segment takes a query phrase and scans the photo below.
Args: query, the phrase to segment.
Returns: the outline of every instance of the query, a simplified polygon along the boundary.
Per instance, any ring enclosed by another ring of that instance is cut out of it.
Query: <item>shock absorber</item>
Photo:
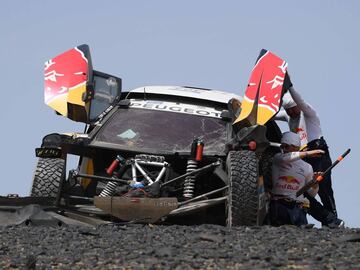
[[[191,147],[191,151],[189,159],[188,158],[187,164],[186,173],[192,172],[198,168],[198,162],[202,160],[203,148],[204,144],[202,140],[200,139],[195,139],[192,144]],[[193,175],[190,175],[185,178],[183,191],[183,195],[185,199],[189,199],[193,198],[194,194],[195,186],[195,178],[197,178]]]
[[[195,184],[195,176],[193,175],[191,175],[186,177],[184,183],[183,196],[187,199],[193,198],[194,194]],[[187,166],[186,173],[192,172],[198,168],[198,163],[197,161],[190,158],[189,158],[187,162]]]
[[[113,176],[115,170],[119,165],[119,163],[122,167],[125,163],[125,159],[122,156],[118,155],[117,156],[113,162],[111,164],[106,170],[107,174],[115,178],[114,174]],[[102,197],[112,196],[115,192],[118,185],[118,183],[116,182],[108,182],[106,186],[102,191],[99,196]]]

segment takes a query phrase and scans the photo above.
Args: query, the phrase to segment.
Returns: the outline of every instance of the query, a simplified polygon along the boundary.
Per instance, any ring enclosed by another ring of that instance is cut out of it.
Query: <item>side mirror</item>
[[[90,112],[89,119],[90,123],[95,122],[100,114],[102,114],[106,109],[115,104],[119,102],[120,98],[122,84],[122,80],[120,78],[101,72],[93,70],[93,83],[92,85],[93,89],[90,97]]]

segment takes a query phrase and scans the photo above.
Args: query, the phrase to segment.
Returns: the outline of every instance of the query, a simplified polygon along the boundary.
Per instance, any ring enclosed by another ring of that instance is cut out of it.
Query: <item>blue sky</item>
[[[333,172],[333,184],[339,214],[350,227],[360,227],[360,215],[356,207],[360,205],[358,167],[360,145],[359,140],[359,89],[357,79],[360,73],[359,60],[360,37],[358,28],[360,24],[360,2],[335,0],[303,1],[162,1],[158,0],[148,1],[34,1],[4,0],[0,10],[0,63],[2,105],[0,106],[1,182],[0,194],[17,193],[24,196],[29,193],[36,160],[33,149],[39,146],[44,135],[54,132],[83,131],[83,125],[58,116],[43,103],[43,65],[46,60],[72,47],[85,43],[90,46],[94,68],[121,77],[124,90],[146,85],[189,85],[223,90],[243,95],[253,65],[260,50],[266,48],[287,60],[294,85],[304,98],[316,108],[320,116],[324,135],[328,142],[333,160],[350,146],[353,152]]]

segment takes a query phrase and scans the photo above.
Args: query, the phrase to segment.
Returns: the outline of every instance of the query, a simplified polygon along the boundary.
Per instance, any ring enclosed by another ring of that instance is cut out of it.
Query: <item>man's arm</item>
[[[303,159],[309,157],[317,157],[321,155],[325,154],[325,151],[317,149],[313,150],[307,151],[301,151],[299,155],[301,159]]]
[[[306,151],[296,152],[282,153],[278,153],[274,156],[273,161],[273,163],[278,163],[276,164],[283,163],[289,163],[297,160],[302,159],[309,157],[314,157],[319,156],[325,153],[323,150],[321,150],[315,149],[317,150]]]
[[[293,99],[299,108],[304,114],[305,116],[312,117],[317,116],[317,114],[313,107],[305,101],[303,99],[299,93],[292,87],[291,88],[290,86],[289,91]]]
[[[300,159],[300,152],[290,152],[288,153],[279,153],[275,155],[273,159],[273,163],[278,163],[276,164],[283,163],[289,163]]]

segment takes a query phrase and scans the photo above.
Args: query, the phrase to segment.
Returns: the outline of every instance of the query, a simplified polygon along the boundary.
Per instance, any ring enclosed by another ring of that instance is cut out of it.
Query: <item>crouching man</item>
[[[279,153],[274,156],[272,171],[273,187],[271,192],[270,213],[270,220],[272,225],[277,226],[284,225],[286,224],[299,226],[308,224],[306,216],[306,210],[309,206],[309,201],[302,195],[296,198],[296,192],[304,186],[308,182],[313,179],[314,175],[313,170],[311,165],[302,160],[303,158],[321,155],[324,154],[324,150],[316,150],[299,152],[300,146],[300,138],[298,134],[291,132],[285,132],[282,137],[281,142],[282,153]],[[309,189],[308,194],[315,197],[318,191],[318,184]]]

